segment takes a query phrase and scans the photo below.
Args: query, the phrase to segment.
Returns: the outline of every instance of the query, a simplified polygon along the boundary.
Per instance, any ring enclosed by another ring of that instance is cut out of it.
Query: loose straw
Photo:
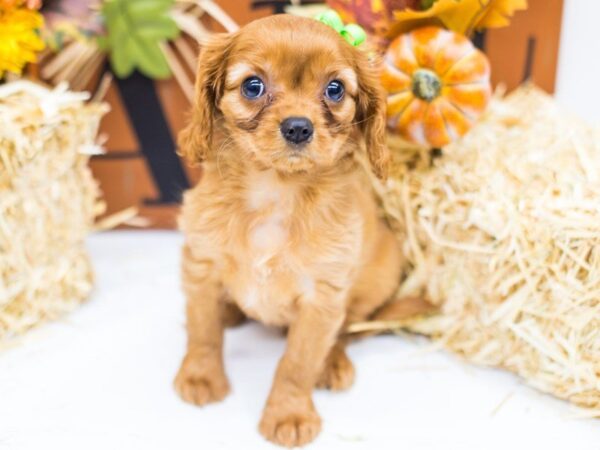
[[[99,191],[87,164],[89,148],[94,148],[99,120],[106,110],[104,104],[83,102],[89,95],[69,92],[64,85],[51,90],[29,82],[19,81],[0,86],[0,341],[72,309],[87,297],[92,289],[93,279],[90,261],[84,246],[84,239],[93,226],[94,217],[100,212]]]
[[[412,147],[392,136],[389,141],[393,153],[390,179],[384,184],[372,179],[389,222],[398,235],[409,263],[407,281],[400,289],[403,295],[422,295],[441,308],[441,315],[412,323],[388,324],[390,329],[406,327],[427,334],[475,363],[505,368],[518,374],[534,387],[590,409],[590,416],[600,416],[600,132],[561,110],[552,98],[535,88],[527,85],[505,98],[496,97],[482,121],[461,140],[444,148],[442,157],[431,161],[428,152]]]

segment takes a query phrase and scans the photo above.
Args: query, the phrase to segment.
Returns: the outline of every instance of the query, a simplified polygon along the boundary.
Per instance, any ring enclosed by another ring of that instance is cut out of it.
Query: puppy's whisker
[[[226,138],[216,151],[216,164],[217,170],[220,176],[222,176],[221,166],[220,165],[225,152],[234,147],[235,141],[233,137],[229,136],[230,137]]]
[[[357,121],[354,121],[350,124],[354,125],[358,125],[362,123],[370,121],[375,115],[376,114],[372,114],[366,117],[361,120]]]
[[[351,124],[340,124],[333,127],[330,127],[329,130],[335,133],[337,133],[348,130],[349,129],[352,127],[353,123],[349,123]]]

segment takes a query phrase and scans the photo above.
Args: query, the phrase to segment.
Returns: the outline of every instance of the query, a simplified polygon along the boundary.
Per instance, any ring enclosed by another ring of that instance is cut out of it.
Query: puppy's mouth
[[[291,163],[299,163],[303,161],[309,162],[313,162],[313,156],[311,151],[312,143],[314,139],[314,135],[312,133],[307,139],[300,142],[295,142],[288,140],[284,139],[281,152],[283,157]]]
[[[306,144],[301,145],[295,144],[291,144],[285,143],[271,154],[271,163],[274,167],[287,172],[297,172],[310,170],[315,164],[314,155],[312,155],[308,145]]]
[[[299,147],[294,147],[287,145],[280,154],[280,159],[282,159],[294,163],[304,161],[308,161],[312,160],[310,155],[305,146]]]
[[[312,136],[309,140],[303,143],[294,143],[286,142],[286,149],[289,154],[289,158],[297,158],[306,157],[308,152],[308,146],[312,140]]]

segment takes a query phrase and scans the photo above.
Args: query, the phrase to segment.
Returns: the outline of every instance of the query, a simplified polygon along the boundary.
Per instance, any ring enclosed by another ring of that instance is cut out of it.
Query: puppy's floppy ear
[[[384,180],[387,176],[389,153],[385,140],[386,122],[386,97],[380,82],[378,72],[373,62],[368,61],[366,56],[361,51],[357,50],[361,54],[356,57],[356,64],[355,69],[358,76],[357,110],[355,119],[365,139],[366,148],[373,172],[379,178]]]
[[[218,104],[224,88],[227,61],[233,39],[233,34],[219,34],[214,36],[202,47],[198,62],[197,76],[195,86],[195,97],[190,119],[187,125],[180,133],[178,137],[179,154],[191,162],[201,162],[210,157],[212,145],[212,138],[215,125],[213,124],[220,114]]]

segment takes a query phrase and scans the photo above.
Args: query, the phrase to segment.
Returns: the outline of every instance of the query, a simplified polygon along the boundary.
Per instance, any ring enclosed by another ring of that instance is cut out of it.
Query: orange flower
[[[0,0],[0,9],[7,10],[14,9],[23,5],[24,3],[27,8],[32,9],[39,9],[42,4],[42,0]]]
[[[26,4],[27,8],[32,9],[39,9],[42,5],[42,1],[40,0],[26,0]]]

